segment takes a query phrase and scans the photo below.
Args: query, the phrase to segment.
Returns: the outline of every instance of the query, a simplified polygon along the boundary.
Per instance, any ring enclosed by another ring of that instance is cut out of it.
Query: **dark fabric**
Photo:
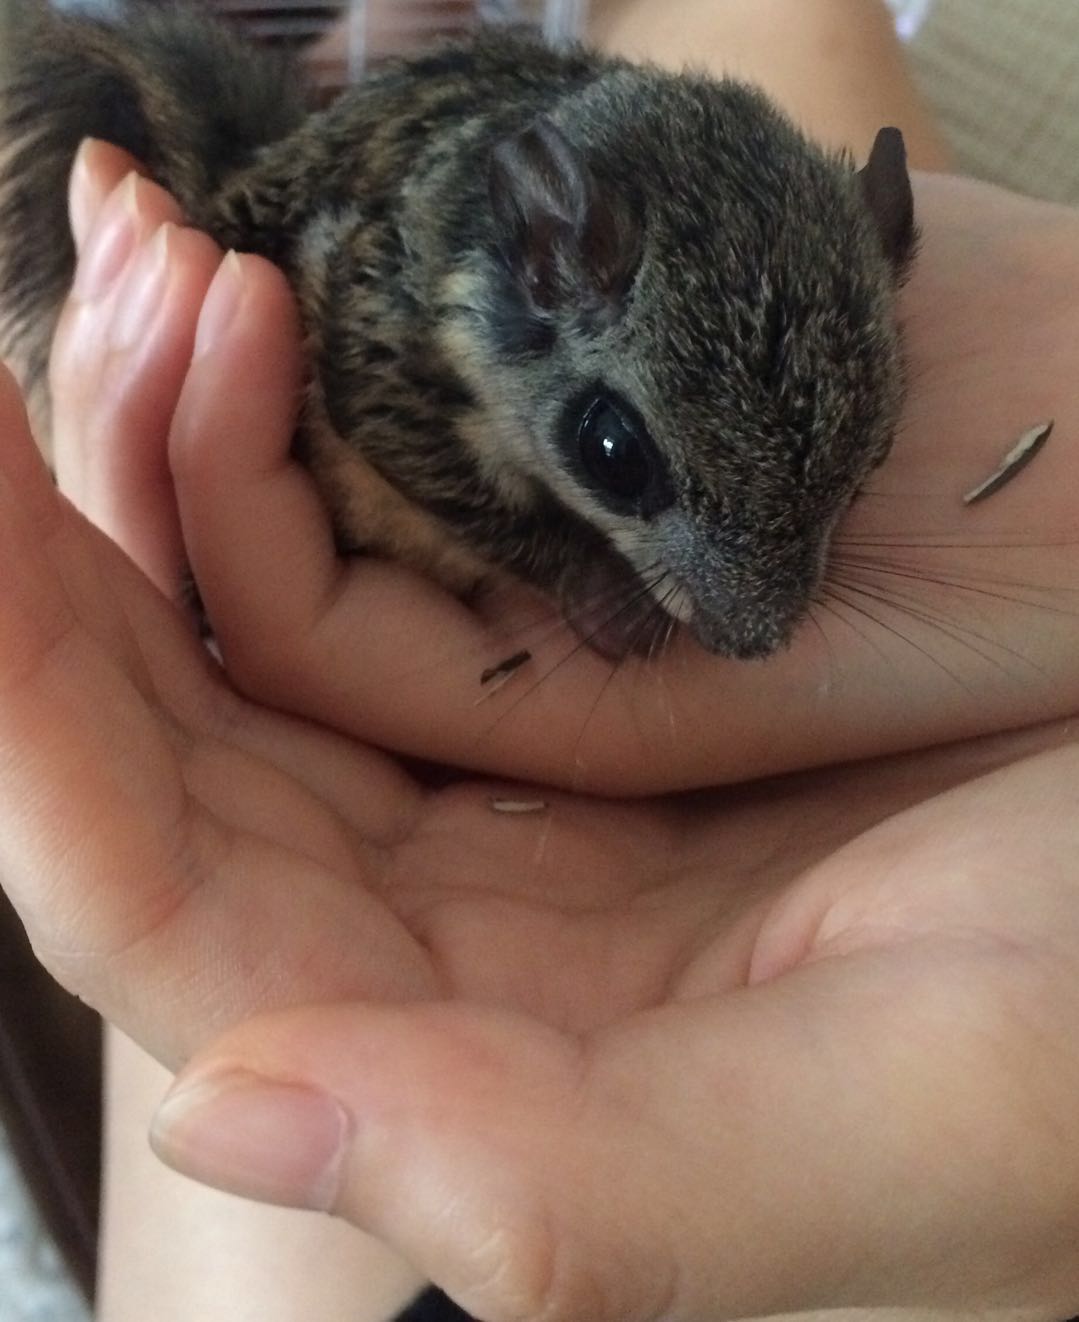
[[[101,1095],[101,1028],[98,1016],[59,987],[36,961],[21,923],[0,891],[0,1121],[8,1136],[17,1162],[58,1247],[87,1300],[93,1300],[100,1178]]]
[[[396,1322],[474,1322],[471,1316],[460,1308],[446,1295],[435,1287],[429,1287],[422,1292],[404,1311],[397,1316]]]

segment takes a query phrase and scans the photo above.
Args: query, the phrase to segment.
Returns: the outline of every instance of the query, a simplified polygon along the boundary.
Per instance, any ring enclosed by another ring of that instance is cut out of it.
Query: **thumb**
[[[464,1005],[306,1007],[252,1020],[234,1029],[183,1073],[157,1115],[153,1144],[161,1157],[180,1171],[244,1196],[334,1212],[390,1244],[470,1312],[490,1322],[645,1322],[751,1317],[840,1306],[1020,1306],[1030,1303],[1036,1274],[1047,1298],[1074,1294],[1073,1254],[1046,1270],[1045,1243],[1075,1244],[1075,1173],[1054,1139],[1031,1125],[1033,1067],[1015,1079],[1011,1052],[979,1027],[982,994],[993,970],[969,967],[949,979],[949,964],[908,945],[895,960],[882,950],[825,961],[741,992],[645,1010],[586,1038],[572,1037],[524,1015]],[[1008,1204],[992,1195],[1005,1181]]]
[[[854,1265],[872,1258],[864,1231],[874,1226],[844,1170],[852,1156],[848,1135],[831,1136],[842,1091],[821,1072],[819,1052],[799,1019],[793,1032],[774,1011],[779,983],[735,997],[658,1007],[587,1039],[570,1036],[521,1014],[460,1004],[307,1007],[260,1017],[235,1028],[183,1072],[156,1117],[152,1142],[160,1157],[184,1174],[244,1196],[333,1212],[388,1243],[471,1313],[492,1322],[527,1319],[603,1322],[762,1316],[825,1302],[849,1287]],[[876,1207],[882,1172],[873,1168],[867,1181]]]
[[[663,1312],[668,1297],[658,1297],[657,1245],[650,1227],[642,1243],[621,1179],[632,1145],[626,1132],[587,1098],[583,1050],[576,1040],[519,1014],[453,1006],[387,1007],[342,1005],[293,1010],[260,1017],[233,1030],[182,1073],[155,1117],[151,1143],[165,1162],[193,1178],[259,1200],[331,1211],[392,1245],[471,1313],[486,1318],[567,1317],[623,1322]]]

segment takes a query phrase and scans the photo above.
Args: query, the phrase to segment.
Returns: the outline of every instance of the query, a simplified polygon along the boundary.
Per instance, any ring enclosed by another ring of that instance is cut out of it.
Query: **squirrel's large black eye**
[[[582,417],[578,433],[581,460],[588,474],[598,487],[622,500],[632,500],[643,497],[654,475],[648,439],[640,435],[633,421],[624,415],[607,396],[600,396],[591,402]]]

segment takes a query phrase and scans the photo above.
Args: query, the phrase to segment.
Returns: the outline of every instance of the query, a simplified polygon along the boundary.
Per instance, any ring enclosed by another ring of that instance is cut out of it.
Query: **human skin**
[[[675,11],[652,0],[589,0],[591,39],[616,54],[656,60],[676,69],[685,63],[742,77],[763,87],[816,139],[828,146],[848,149],[861,159],[867,158],[877,129],[886,124],[901,125],[912,165],[923,170],[947,169],[951,158],[945,142],[916,91],[889,12],[875,0],[828,0],[793,6],[789,0],[761,0],[717,6],[713,0],[681,0]]]
[[[632,1318],[669,1305],[668,1316],[727,1315],[822,1306],[1028,1307],[1045,1316],[1066,1312],[1077,1288],[1070,1120],[1074,1081],[1076,745],[1067,724],[685,801],[605,802],[545,792],[546,812],[523,820],[491,812],[489,783],[424,790],[384,756],[242,701],[224,685],[177,612],[59,498],[34,459],[8,396],[0,516],[4,563],[18,568],[0,611],[2,870],[48,966],[167,1064],[179,1064],[223,1027],[289,1004],[324,1002],[323,1008],[250,1021],[194,1067],[197,1077],[238,1068],[330,1090],[374,1143],[347,1157],[335,1204],[488,1316],[558,1315]],[[257,259],[239,259],[252,315],[220,325],[221,292],[205,301],[196,369],[210,352],[235,389],[202,422],[244,449],[274,423],[294,349],[283,282]],[[177,1164],[245,1193],[301,1203],[330,1196],[324,1170],[260,1173],[235,1130],[235,1102],[281,1117],[282,1107],[245,1098],[230,1084],[224,1117],[180,1108],[158,1130],[159,1149]],[[701,1213],[697,1234],[669,1235],[677,1200]],[[603,1239],[611,1205],[628,1209],[618,1223],[621,1253]],[[206,1130],[232,1142],[228,1164],[214,1163]],[[246,431],[235,431],[235,393],[249,391]],[[547,1285],[539,1268],[549,1251],[567,1267]],[[494,1243],[505,1257],[477,1269],[476,1247]],[[417,1165],[415,1106],[431,1139]],[[374,1051],[380,1068],[348,1074]],[[678,1298],[655,1294],[677,1274]],[[1006,1178],[1014,1197],[986,1198]],[[193,370],[180,390],[206,390]],[[456,1190],[475,1191],[462,1212]]]
[[[269,1317],[268,1308],[281,1309],[280,1316],[292,1316],[282,1297],[287,1291],[287,1264],[282,1263],[280,1244],[289,1237],[301,1238],[300,1249],[311,1244],[304,1231],[287,1222],[258,1219],[262,1209],[227,1206],[213,1202],[210,1194],[176,1180],[162,1190],[160,1173],[139,1191],[138,1214],[128,1222],[145,1225],[147,1208],[156,1208],[155,1225],[169,1224],[169,1215],[179,1207],[188,1214],[187,1226],[201,1219],[203,1224],[235,1226],[238,1217],[248,1216],[251,1235],[239,1270],[233,1252],[244,1237],[224,1237],[224,1246],[231,1260],[223,1265],[211,1242],[203,1243],[195,1261],[186,1260],[177,1247],[184,1242],[171,1235],[165,1259],[150,1264],[144,1279],[146,1292],[141,1299],[119,1299],[114,1288],[117,1281],[131,1282],[134,1262],[146,1267],[146,1254],[131,1253],[132,1241],[122,1232],[114,1238],[112,1288],[107,1295],[117,1309],[129,1305],[132,1317],[146,1317],[147,1299],[158,1309],[175,1305],[179,1310],[176,1317],[211,1317],[207,1309],[219,1306],[231,1321],[242,1315],[238,1310],[246,1307],[254,1310],[250,1316]],[[84,494],[84,502],[93,514],[154,569],[161,580],[170,586],[174,581],[176,542],[170,552],[161,534],[160,508],[146,502],[147,482],[156,477],[161,491],[169,491],[168,472],[158,466],[165,447],[154,443],[154,428],[162,410],[145,407],[138,389],[132,390],[132,363],[113,353],[105,379],[118,387],[111,405],[107,401],[96,416],[87,419],[84,399],[81,420],[69,433],[71,441],[81,441],[96,457],[87,477],[92,489]],[[197,308],[212,263],[203,247],[196,256],[185,249],[182,276],[171,288],[170,313],[161,323],[179,329],[174,342],[159,336],[154,345],[144,348],[142,385],[156,377],[159,384],[163,373],[174,381],[177,360],[182,354],[186,325],[193,329],[191,309]],[[344,1242],[333,1260],[343,1280],[338,1302],[342,1317],[356,1317],[357,1287],[369,1281],[374,1270],[368,1258],[357,1262],[357,1251]],[[893,110],[875,108],[868,118],[869,125],[895,118],[903,122],[915,159],[928,165],[909,123]],[[115,1131],[123,1131],[125,1119],[141,1129],[148,1098],[135,1098],[135,1116],[123,1111],[124,1087],[113,1095],[121,1098],[121,1114],[114,1113]],[[296,1282],[302,1285],[296,1317],[308,1317],[305,1306],[312,1305],[310,1275],[302,1271],[302,1259]],[[735,27],[746,18],[747,6],[727,6],[726,20]],[[143,1065],[141,1074],[148,1077],[149,1098],[163,1085],[164,1073],[149,1073]],[[250,368],[247,361],[227,360],[232,372],[230,386]],[[804,14],[812,27],[814,11],[819,14],[828,6],[804,5],[796,12],[799,20]],[[182,958],[165,962],[182,980],[191,953]],[[226,1001],[221,1010],[225,1021],[244,1010],[243,1004]],[[1046,214],[1037,217],[1033,237],[1046,239]],[[259,1276],[260,1252],[262,1262],[270,1262],[273,1268],[267,1280]],[[665,38],[688,31],[684,25],[670,24]],[[261,301],[256,307],[263,318],[273,314],[273,308]],[[184,1298],[197,1300],[202,1311],[185,1310]],[[1051,263],[1054,251],[1064,252],[1063,241],[1059,248],[1045,247],[1047,264]],[[858,142],[852,132],[866,133],[852,118],[851,142]],[[968,764],[960,774],[969,774],[982,764]],[[78,408],[78,391],[72,392],[73,412]],[[717,13],[707,16],[714,30],[717,26]],[[185,245],[193,242],[186,235],[176,241]],[[984,380],[991,381],[993,373],[988,365]],[[320,1261],[326,1261],[326,1246],[322,1244]],[[916,768],[908,773],[917,781],[920,773]],[[176,303],[187,305],[187,323],[183,311]],[[730,51],[733,45],[727,39],[723,49]],[[323,1285],[326,1273],[320,1273],[319,1286]],[[1030,257],[1032,274],[1037,263]],[[218,423],[223,427],[229,419],[221,418]],[[836,14],[842,5],[831,6]],[[129,1053],[126,1066],[132,1071]],[[475,682],[470,670],[467,681]],[[140,1067],[134,1067],[137,1081]],[[894,671],[888,678],[895,683]],[[162,1237],[154,1235],[159,1246]],[[863,13],[870,7],[861,5]]]
[[[521,791],[481,781],[425,790],[384,755],[244,701],[228,688],[173,607],[54,491],[21,425],[13,388],[0,392],[0,554],[13,571],[0,602],[0,868],[45,965],[167,1065],[190,1063],[157,1128],[158,1150],[180,1168],[249,1196],[329,1209],[385,1240],[485,1318],[601,1319],[738,1317],[817,1307],[1025,1308],[1061,1317],[1079,1296],[1079,1152],[1073,1134],[1079,1024],[1079,744],[1067,723],[867,764],[678,799],[618,803],[544,791],[545,811],[521,818],[491,811],[490,795]],[[217,343],[234,368],[255,371],[255,344]],[[336,1137],[342,1107],[345,1148],[331,1151],[324,1122]]]

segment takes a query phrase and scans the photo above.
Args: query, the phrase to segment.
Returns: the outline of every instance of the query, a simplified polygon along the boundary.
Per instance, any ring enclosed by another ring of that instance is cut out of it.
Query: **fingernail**
[[[77,267],[73,290],[74,295],[82,301],[91,302],[103,297],[123,269],[135,245],[139,228],[138,176],[133,172],[126,176],[109,197],[91,228],[85,250]]]
[[[246,1071],[234,1071],[180,1085],[164,1099],[153,1120],[150,1138],[155,1152],[167,1165],[198,1181],[242,1196],[272,1203],[326,1211],[334,1204],[352,1125],[348,1114],[334,1098],[307,1086],[270,1080]]]
[[[73,162],[69,183],[68,205],[71,228],[77,252],[81,253],[107,194],[98,186],[98,164],[101,158],[110,149],[107,144],[98,139],[86,138],[80,143]]]
[[[169,222],[161,224],[150,239],[142,245],[124,276],[108,332],[109,346],[119,350],[128,349],[145,338],[164,299],[169,269],[169,244],[176,227]]]
[[[245,293],[246,281],[243,265],[235,251],[230,250],[223,259],[211,283],[202,307],[196,331],[193,353],[194,360],[215,349],[227,331],[241,304]]]

